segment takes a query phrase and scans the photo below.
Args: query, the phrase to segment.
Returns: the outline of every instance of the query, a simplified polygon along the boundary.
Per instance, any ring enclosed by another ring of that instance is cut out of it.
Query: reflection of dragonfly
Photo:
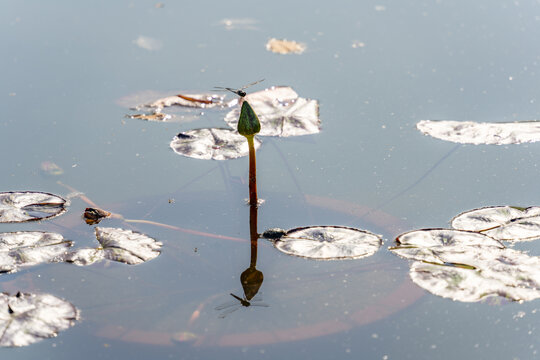
[[[262,307],[269,307],[269,305],[264,303],[256,303],[262,301],[262,300],[259,296],[255,296],[252,300],[247,300],[244,296],[244,298],[239,297],[231,293],[230,295],[235,298],[238,302],[237,301],[229,302],[218,306],[214,309],[218,311],[225,310],[219,316],[219,318],[225,318],[229,314],[243,307],[257,306]]]
[[[235,89],[227,87],[213,87],[216,89],[227,90],[232,92],[236,94],[241,97],[245,97],[246,96],[246,92],[244,91],[243,90],[247,88],[263,81],[264,81],[264,79],[260,79],[262,80],[259,80],[244,86],[239,89]]]

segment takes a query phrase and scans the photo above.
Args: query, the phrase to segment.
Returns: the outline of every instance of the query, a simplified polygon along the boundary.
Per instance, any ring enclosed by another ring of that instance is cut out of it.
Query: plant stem
[[[258,202],[256,178],[256,157],[254,143],[254,137],[254,135],[246,136],[248,142],[249,150],[249,204],[253,206],[257,206]]]

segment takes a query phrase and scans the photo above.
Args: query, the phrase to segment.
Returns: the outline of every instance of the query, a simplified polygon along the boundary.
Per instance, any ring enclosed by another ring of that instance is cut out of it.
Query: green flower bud
[[[242,106],[240,115],[238,123],[238,131],[241,135],[246,136],[252,136],[260,131],[260,123],[258,118],[256,114],[251,106],[248,102],[244,100]]]

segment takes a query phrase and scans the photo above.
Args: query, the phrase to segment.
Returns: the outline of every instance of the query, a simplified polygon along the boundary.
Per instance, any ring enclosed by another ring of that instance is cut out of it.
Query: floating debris
[[[154,112],[156,113],[144,114],[136,114],[126,115],[126,117],[133,119],[137,119],[151,121],[167,121],[171,119],[172,119],[172,115],[159,112]]]
[[[258,21],[252,18],[226,18],[219,21],[217,25],[223,26],[227,30],[258,30],[257,23],[258,25]]]
[[[111,213],[101,209],[97,208],[86,208],[83,217],[88,225],[92,225],[97,224],[104,218],[108,217],[112,214]]]
[[[285,39],[281,39],[271,38],[266,45],[267,50],[275,53],[284,54],[288,54],[292,53],[297,54],[302,54],[306,49],[306,45],[295,41],[290,41]]]
[[[362,48],[366,46],[367,45],[363,42],[359,41],[353,41],[351,47],[354,48]]]
[[[40,168],[43,174],[50,176],[59,176],[63,174],[64,172],[62,168],[55,163],[49,161],[45,161],[41,163]]]
[[[153,38],[145,36],[140,36],[135,40],[133,42],[134,44],[143,49],[150,51],[155,51],[160,50],[163,46],[163,42],[160,40]]]

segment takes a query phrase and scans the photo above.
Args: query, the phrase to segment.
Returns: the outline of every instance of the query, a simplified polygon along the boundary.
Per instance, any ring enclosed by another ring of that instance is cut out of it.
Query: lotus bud
[[[244,100],[242,106],[240,115],[238,123],[238,131],[241,135],[246,136],[252,136],[260,131],[260,123],[258,118],[256,114],[251,106],[248,102]]]

